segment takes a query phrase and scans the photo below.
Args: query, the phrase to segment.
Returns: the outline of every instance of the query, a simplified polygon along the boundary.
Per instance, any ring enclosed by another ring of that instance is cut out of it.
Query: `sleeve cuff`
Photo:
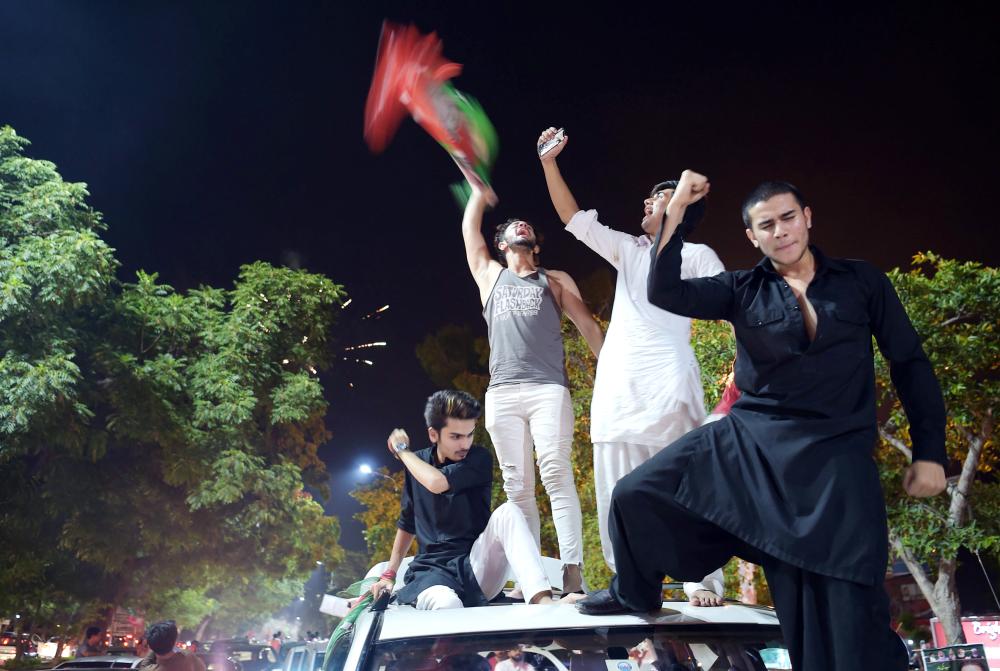
[[[598,221],[596,210],[592,209],[590,210],[581,210],[574,214],[570,221],[565,228],[569,232],[579,239],[584,235],[587,229]]]

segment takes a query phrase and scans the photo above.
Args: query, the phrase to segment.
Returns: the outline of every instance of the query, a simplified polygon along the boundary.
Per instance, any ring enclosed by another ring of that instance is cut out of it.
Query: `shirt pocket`
[[[846,354],[853,354],[859,356],[867,355],[871,350],[871,333],[868,314],[864,310],[849,306],[835,306],[831,311],[832,316],[830,337],[832,346],[840,349]]]
[[[766,327],[773,328],[773,325],[785,319],[784,311],[780,309],[773,309],[769,310],[763,310],[747,313],[747,326],[750,328],[757,328]]]
[[[742,341],[744,348],[753,360],[757,362],[772,362],[782,358],[788,354],[790,345],[788,331],[789,327],[784,310],[780,309],[766,309],[746,312],[743,327]]]

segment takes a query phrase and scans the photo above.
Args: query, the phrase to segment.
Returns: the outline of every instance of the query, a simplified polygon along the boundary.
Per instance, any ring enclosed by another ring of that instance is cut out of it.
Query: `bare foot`
[[[570,605],[587,598],[587,595],[582,593],[570,593],[562,596],[558,601],[559,605],[560,604]]]
[[[690,596],[689,603],[694,606],[705,607],[716,607],[724,605],[724,599],[710,590],[697,590]]]
[[[529,600],[529,604],[550,604],[554,602],[553,597],[553,593],[549,590],[545,590],[535,595]]]

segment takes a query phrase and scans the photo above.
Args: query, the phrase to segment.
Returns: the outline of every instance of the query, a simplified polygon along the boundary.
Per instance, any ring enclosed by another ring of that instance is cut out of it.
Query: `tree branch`
[[[948,517],[949,525],[956,527],[962,524],[969,505],[968,495],[974,481],[984,441],[983,435],[976,436],[966,430],[965,434],[969,444],[969,449],[963,464],[957,484],[952,491]]]
[[[912,452],[910,448],[906,446],[903,442],[888,432],[884,426],[879,426],[879,434],[881,438],[905,455],[907,459],[912,461]]]
[[[923,566],[901,542],[895,534],[890,533],[890,538],[892,546],[896,553],[903,561],[907,567],[921,591],[931,605],[932,609],[936,610],[934,602],[935,598],[934,586],[931,582],[929,577],[925,571]]]
[[[968,314],[966,315],[960,315],[950,318],[939,324],[939,327],[945,327],[959,323],[975,323],[981,321],[980,315],[976,314]]]

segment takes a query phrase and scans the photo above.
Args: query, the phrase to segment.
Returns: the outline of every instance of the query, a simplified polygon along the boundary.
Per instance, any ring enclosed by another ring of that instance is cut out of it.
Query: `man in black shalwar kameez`
[[[648,284],[649,302],[676,314],[702,319],[724,319],[732,322],[738,343],[734,379],[742,395],[726,418],[692,431],[621,481],[614,492],[609,520],[618,573],[608,591],[596,592],[578,605],[583,613],[658,610],[663,576],[694,581],[735,555],[763,566],[796,671],[857,668],[906,669],[905,651],[888,626],[888,600],[883,587],[888,545],[885,509],[873,452],[877,434],[872,335],[890,366],[891,376],[909,420],[914,456],[903,483],[910,496],[932,496],[945,489],[944,406],[939,384],[904,309],[886,275],[866,262],[828,258],[808,243],[812,216],[795,187],[778,181],[761,184],[744,202],[743,213],[749,239],[766,257],[753,269],[681,281],[681,238],[673,234],[687,206],[709,192],[705,177],[686,170],[675,192],[652,205],[653,214],[666,219],[655,246]]]

